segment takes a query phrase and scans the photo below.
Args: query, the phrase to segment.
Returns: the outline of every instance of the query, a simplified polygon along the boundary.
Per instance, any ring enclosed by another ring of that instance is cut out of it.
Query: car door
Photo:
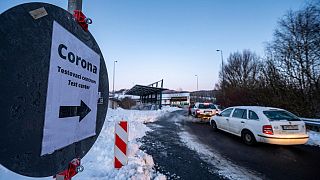
[[[262,128],[261,126],[262,126],[258,115],[257,114],[257,113],[252,110],[248,110],[248,119],[245,125],[246,127],[247,128],[253,132],[251,133],[257,134],[255,133],[261,132]]]
[[[245,109],[239,108],[235,108],[235,109],[232,114],[232,115],[229,119],[228,123],[229,127],[228,127],[230,132],[235,134],[240,135],[241,131],[243,128],[247,120],[247,110]]]
[[[225,109],[224,112],[223,110],[219,116],[215,116],[216,122],[217,125],[219,129],[221,129],[229,131],[228,128],[228,124],[229,118],[233,110],[233,108],[227,108],[229,109]]]

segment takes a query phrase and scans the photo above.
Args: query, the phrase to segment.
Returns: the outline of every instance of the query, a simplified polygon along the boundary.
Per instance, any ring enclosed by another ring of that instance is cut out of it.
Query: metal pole
[[[115,65],[117,61],[114,61],[114,65],[113,74],[113,97],[115,92],[114,90],[116,89],[114,89],[115,87]]]
[[[221,54],[222,66],[222,71],[223,83],[224,81],[224,67],[223,54],[222,50],[220,50]]]
[[[195,75],[197,79],[197,92],[198,90],[198,75]]]
[[[82,11],[82,0],[68,0],[68,12],[71,12],[69,13],[74,14],[74,10],[78,10]]]
[[[198,87],[198,75],[197,78],[197,92],[199,90]]]
[[[220,51],[221,57],[221,61],[222,73],[223,83],[224,81],[224,67],[223,54],[222,50],[219,49],[215,51]]]
[[[218,50],[220,49],[216,50],[216,51],[220,51],[221,55],[221,65],[222,71],[221,69],[222,73],[222,88],[221,86],[223,95],[223,100],[225,100],[224,84],[224,67],[223,54],[222,50]]]

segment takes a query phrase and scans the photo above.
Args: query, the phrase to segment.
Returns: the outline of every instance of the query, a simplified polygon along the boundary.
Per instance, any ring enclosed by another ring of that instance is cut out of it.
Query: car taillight
[[[273,134],[273,130],[271,125],[264,125],[262,129],[264,134],[274,135]]]

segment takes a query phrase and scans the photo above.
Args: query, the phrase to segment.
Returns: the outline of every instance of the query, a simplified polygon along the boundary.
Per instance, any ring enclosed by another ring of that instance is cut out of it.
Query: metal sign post
[[[68,0],[68,11],[72,14],[73,14],[75,10],[83,11],[82,10],[82,0]]]

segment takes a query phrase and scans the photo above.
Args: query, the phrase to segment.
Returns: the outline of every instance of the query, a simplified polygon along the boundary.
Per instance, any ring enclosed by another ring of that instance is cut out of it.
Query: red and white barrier
[[[69,164],[67,169],[62,172],[58,174],[53,177],[54,178],[57,180],[71,180],[73,176],[75,176],[78,172],[82,172],[84,168],[83,167],[81,164],[81,162],[80,158],[76,158],[72,160]]]
[[[127,121],[120,121],[120,123],[116,123],[115,128],[115,142],[114,153],[115,157],[114,160],[114,164],[115,168],[119,168],[118,169],[127,164],[128,159],[127,155],[128,133],[128,125]]]

